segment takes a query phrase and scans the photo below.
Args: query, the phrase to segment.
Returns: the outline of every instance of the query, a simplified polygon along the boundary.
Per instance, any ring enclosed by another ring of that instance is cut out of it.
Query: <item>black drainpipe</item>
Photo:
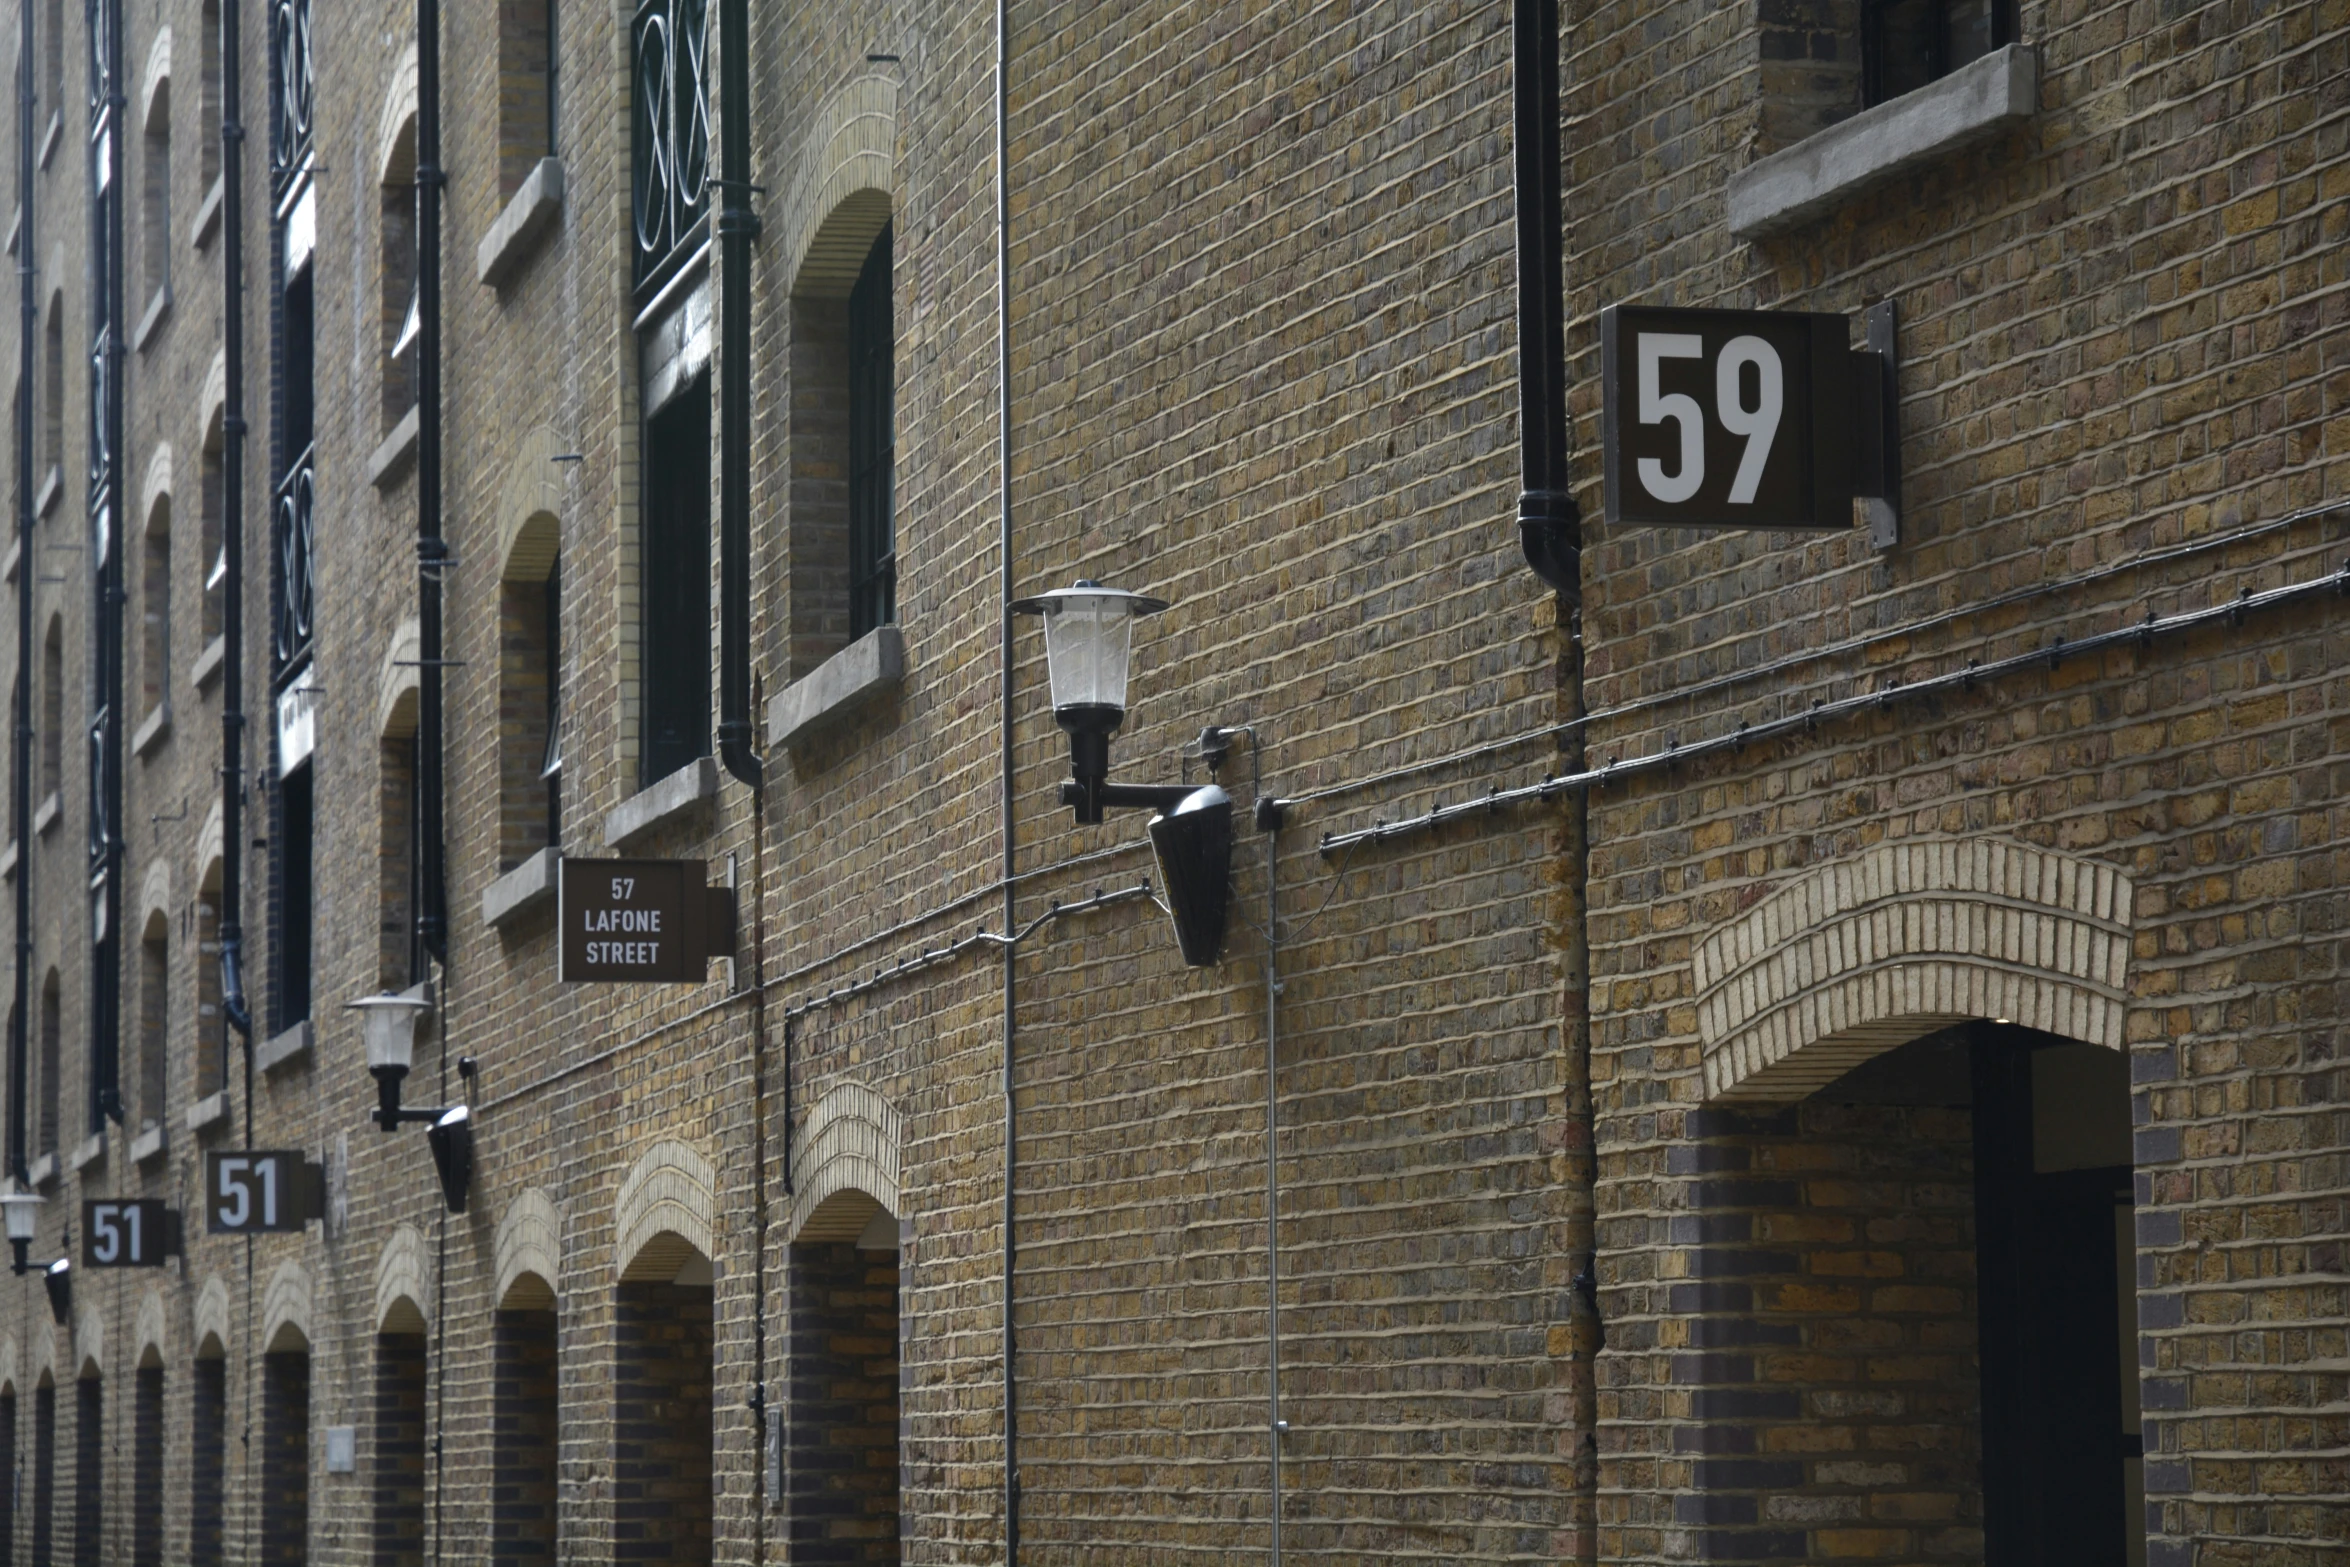
[[[244,527],[243,514],[247,424],[244,415],[244,253],[239,2],[231,0],[219,8],[221,89],[224,382],[223,433],[223,703],[221,725],[222,884],[219,923],[223,1023],[222,1086],[226,1084],[230,1032],[245,1040],[248,1072],[246,1110],[249,1118],[252,1023],[244,982],[241,882],[244,853],[242,740],[245,726],[243,652]]]
[[[1559,0],[1514,0],[1514,120],[1521,409],[1522,488],[1519,506],[1520,544],[1529,566],[1557,593],[1565,643],[1560,671],[1561,764],[1570,775],[1586,767],[1580,512],[1569,491],[1565,364]],[[1575,1561],[1596,1562],[1596,1356],[1605,1344],[1597,1294],[1591,1057],[1590,957],[1587,920],[1590,836],[1587,791],[1569,794],[1559,842],[1561,1026],[1568,1117],[1577,1127],[1568,1144],[1578,1150],[1565,1197],[1566,1260],[1575,1268],[1566,1290],[1570,1351],[1563,1366],[1569,1425],[1579,1434],[1570,1467],[1578,1503]]]
[[[442,193],[438,0],[417,0],[418,90],[416,144],[417,258],[420,337],[418,347],[418,439],[419,695],[415,761],[420,784],[416,852],[420,861],[421,897],[414,917],[425,951],[445,965],[447,959],[443,825],[443,577],[449,553],[442,535],[442,357],[441,199]]]
[[[93,488],[103,491],[108,533],[106,552],[95,564],[94,743],[90,757],[89,871],[101,905],[104,936],[92,942],[91,1076],[87,1131],[98,1134],[109,1119],[121,1125],[125,1118],[120,1087],[120,1008],[124,851],[122,761],[124,559],[132,526],[124,486],[123,213],[127,99],[122,87],[121,0],[97,0],[96,12],[103,17],[105,55],[92,63],[103,77],[104,97],[92,110],[110,132],[90,155],[94,197],[99,158],[105,159],[106,198],[94,203],[92,245],[102,264],[101,290],[93,305],[105,327],[92,347],[103,371],[103,401],[93,401],[94,435],[104,441],[103,468],[91,475]]]
[[[756,752],[750,693],[750,246],[761,226],[750,206],[750,170],[748,32],[746,0],[720,0],[719,20],[721,150],[720,207],[716,226],[721,267],[720,416],[720,714],[715,737],[726,771],[756,791],[761,786],[762,764]]]
[[[1000,641],[1000,735],[1003,921],[1007,938],[1017,929],[1016,739],[1013,685],[1015,643],[1012,604],[1015,594],[1009,311],[1008,30],[1010,0],[996,0],[995,155],[1000,594],[1002,599]],[[1017,952],[1008,939],[1002,951],[1002,1050],[1003,1136],[1001,1353],[1002,1357],[1004,1466],[1002,1504],[1005,1517],[1006,1567],[1019,1567],[1022,1492],[1019,1469],[1016,1318],[1016,1176],[1018,1152],[1016,1082],[1017,1008]]]
[[[26,1108],[30,971],[33,951],[30,927],[32,733],[31,684],[34,558],[33,525],[33,394],[37,305],[33,253],[33,5],[21,0],[18,93],[19,183],[18,269],[21,289],[19,367],[15,438],[17,450],[17,667],[11,765],[13,784],[11,833],[18,857],[14,890],[15,931],[13,1004],[8,1035],[7,1169],[21,1183],[29,1182]]]
[[[1537,575],[1573,605],[1579,604],[1580,513],[1570,493],[1567,457],[1560,145],[1559,0],[1514,0],[1514,104],[1522,473],[1519,524],[1524,557]]]

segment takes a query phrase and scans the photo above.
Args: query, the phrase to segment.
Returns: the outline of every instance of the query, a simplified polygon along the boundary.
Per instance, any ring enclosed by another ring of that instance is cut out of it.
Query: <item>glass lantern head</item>
[[[1044,618],[1051,698],[1056,714],[1105,710],[1122,716],[1126,706],[1133,619],[1168,608],[1166,601],[1081,580],[1072,586],[1014,602],[1013,609]]]
[[[4,1210],[6,1237],[10,1242],[28,1242],[33,1239],[43,1199],[36,1194],[12,1189],[0,1195],[0,1210]]]
[[[406,1074],[413,1065],[415,1036],[420,1018],[431,1009],[431,1003],[417,996],[387,993],[360,998],[346,1005],[363,1013],[366,1061],[370,1072]]]

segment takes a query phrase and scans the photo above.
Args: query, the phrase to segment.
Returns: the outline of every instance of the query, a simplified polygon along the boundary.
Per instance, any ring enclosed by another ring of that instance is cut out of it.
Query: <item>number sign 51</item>
[[[180,1216],[159,1199],[118,1199],[114,1200],[85,1200],[82,1204],[83,1264],[89,1268],[157,1267],[180,1251]]]
[[[322,1216],[321,1192],[323,1171],[297,1151],[219,1151],[206,1154],[205,1205],[208,1234],[245,1234],[300,1231],[308,1220]]]
[[[1602,312],[1605,497],[1610,521],[1629,524],[1764,529],[1848,529],[1864,476],[1882,467],[1874,445],[1876,396],[1873,355],[1849,347],[1849,325],[1843,316],[1784,312],[1695,310],[1617,305]]]

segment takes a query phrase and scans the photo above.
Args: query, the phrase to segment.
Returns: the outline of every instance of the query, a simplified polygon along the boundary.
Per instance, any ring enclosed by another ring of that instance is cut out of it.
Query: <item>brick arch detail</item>
[[[559,453],[553,428],[541,424],[524,433],[507,465],[495,513],[497,577],[500,581],[543,582],[554,563],[560,540],[559,520],[563,502],[563,466],[553,460]]]
[[[531,1187],[517,1194],[500,1220],[494,1243],[495,1271],[494,1302],[501,1308],[514,1304],[552,1305],[552,1295],[560,1280],[560,1214],[544,1191]],[[530,1283],[535,1278],[548,1296],[542,1301]],[[531,1298],[525,1302],[514,1295],[518,1284]]]
[[[891,217],[897,180],[898,84],[894,76],[874,71],[850,78],[833,91],[818,110],[792,165],[799,171],[780,206],[780,224],[791,294],[847,298],[876,237]]]
[[[193,1314],[194,1341],[197,1353],[203,1354],[207,1339],[217,1345],[220,1353],[225,1354],[231,1341],[229,1291],[220,1275],[214,1275],[207,1280],[198,1295]]]
[[[418,1229],[404,1222],[395,1229],[379,1255],[375,1276],[374,1329],[377,1333],[422,1333],[427,1327],[427,1291],[424,1241]]]
[[[75,1323],[73,1341],[73,1363],[77,1377],[90,1373],[102,1378],[106,1375],[107,1349],[103,1313],[94,1302],[84,1307]]]
[[[711,1165],[696,1149],[682,1142],[664,1140],[641,1156],[621,1183],[615,1205],[616,1260],[621,1279],[670,1279],[685,1262],[687,1248],[715,1261],[715,1176]]]
[[[201,450],[211,450],[213,431],[222,427],[225,419],[226,387],[225,348],[216,351],[196,403],[198,414],[198,438]]]
[[[134,1352],[134,1364],[140,1368],[162,1364],[166,1357],[168,1342],[166,1313],[161,1291],[150,1288],[143,1296],[137,1313],[131,1345]]]
[[[196,880],[194,884],[200,894],[217,886],[215,878],[224,853],[224,827],[221,801],[216,795],[199,830],[194,858]]]
[[[861,1083],[847,1082],[828,1091],[810,1111],[794,1155],[794,1195],[787,1225],[787,1236],[794,1243],[856,1239],[878,1207],[902,1218],[901,1173],[902,1117],[883,1095]]]
[[[0,1393],[14,1393],[19,1390],[22,1368],[22,1356],[20,1346],[14,1334],[9,1334],[0,1339]]]
[[[161,442],[152,452],[141,482],[139,508],[136,519],[143,536],[154,532],[154,521],[159,503],[169,504],[172,499],[174,486],[174,454],[170,442]]]
[[[159,856],[151,861],[144,877],[137,905],[137,916],[133,934],[142,939],[151,921],[160,916],[164,921],[168,930],[172,900],[170,865],[168,859]]]
[[[376,139],[375,169],[379,186],[394,184],[394,165],[403,131],[412,126],[417,113],[419,64],[416,45],[410,42],[391,77],[379,117]]]
[[[281,1263],[264,1288],[262,1303],[262,1353],[272,1353],[287,1350],[307,1351],[314,1339],[311,1329],[312,1288],[308,1275],[300,1265],[291,1261]]]
[[[157,94],[168,87],[172,73],[172,29],[167,23],[158,28],[145,64],[140,91],[140,113],[138,123],[143,130],[152,130]]]
[[[2108,865],[2008,840],[1968,839],[1879,844],[1856,858],[1820,865],[1699,942],[1692,960],[1707,1099],[1790,1102],[1812,1093],[1871,1057],[1952,1023],[1993,1017],[2120,1050],[2123,1046],[2135,887],[2124,873]]]
[[[59,1329],[53,1324],[44,1323],[33,1329],[34,1351],[29,1369],[35,1386],[45,1383],[53,1385],[56,1381],[56,1369],[59,1363],[56,1341]]]
[[[380,664],[376,713],[376,731],[380,740],[398,739],[413,733],[417,722],[416,708],[420,686],[420,624],[414,616],[401,620],[391,637]]]

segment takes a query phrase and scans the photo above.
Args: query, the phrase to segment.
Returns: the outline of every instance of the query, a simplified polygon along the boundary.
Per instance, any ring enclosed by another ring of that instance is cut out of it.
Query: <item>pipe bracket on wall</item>
[[[1856,353],[1857,384],[1861,390],[1861,429],[1875,434],[1875,441],[1863,440],[1859,500],[1874,549],[1886,552],[1899,546],[1901,473],[1898,389],[1898,312],[1896,302],[1889,298],[1869,307],[1865,315],[1866,348]]]

